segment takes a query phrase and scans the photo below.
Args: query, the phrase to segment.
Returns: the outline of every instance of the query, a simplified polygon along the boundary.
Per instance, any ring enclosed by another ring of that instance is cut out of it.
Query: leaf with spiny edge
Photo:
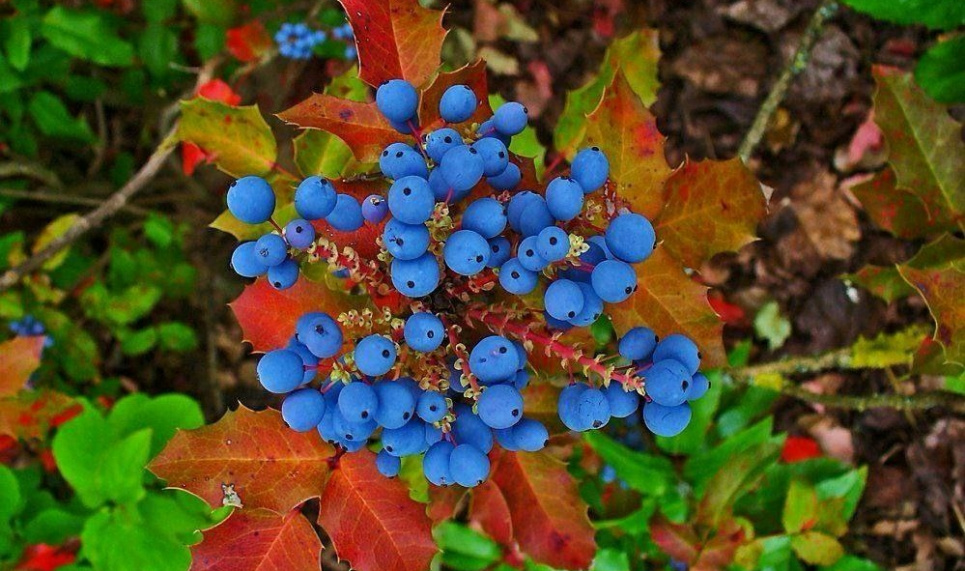
[[[42,336],[24,336],[11,339],[0,344],[0,397],[15,395],[22,389],[33,373],[40,365],[40,361],[46,338]]]
[[[273,134],[257,106],[235,106],[202,98],[181,101],[181,118],[178,129],[180,140],[194,143],[209,153],[220,170],[234,177],[241,177],[249,175],[266,175],[276,168],[277,145]]]
[[[468,85],[477,97],[478,105],[472,116],[466,122],[467,124],[476,123],[481,123],[491,117],[493,113],[489,100],[489,92],[485,61],[478,60],[454,71],[439,73],[422,92],[420,98],[419,117],[420,125],[424,128],[434,125],[441,121],[439,110],[439,104],[446,89],[455,85]]]
[[[192,547],[192,562],[191,571],[230,571],[245,570],[270,571],[318,571],[321,564],[322,544],[311,524],[298,510],[280,515],[264,509],[237,509],[220,525],[203,532],[204,537],[202,542]]]

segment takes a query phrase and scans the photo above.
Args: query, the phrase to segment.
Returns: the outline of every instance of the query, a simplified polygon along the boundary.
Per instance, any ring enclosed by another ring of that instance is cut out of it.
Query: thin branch
[[[759,110],[750,129],[739,147],[738,156],[746,163],[762,139],[773,115],[784,98],[793,78],[806,68],[812,48],[820,38],[825,22],[837,12],[837,2],[833,0],[823,0],[811,19],[793,56],[787,64]]]
[[[69,195],[60,193],[41,190],[33,191],[14,189],[0,188],[0,197],[51,203],[86,206],[99,206],[103,201],[97,198]],[[133,205],[126,205],[122,209],[138,215],[143,216],[147,215],[148,211],[140,207]]]
[[[51,187],[59,189],[64,186],[56,173],[34,163],[20,162],[9,162],[7,163],[0,163],[0,178],[27,177],[42,182]]]

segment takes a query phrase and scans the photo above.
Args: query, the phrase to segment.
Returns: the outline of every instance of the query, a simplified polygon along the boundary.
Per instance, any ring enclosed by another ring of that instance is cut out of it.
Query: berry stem
[[[278,223],[275,221],[273,217],[270,217],[269,220],[270,223],[277,232],[282,235],[284,234],[282,227],[280,227]]]
[[[463,374],[468,381],[475,394],[480,393],[480,388],[474,376],[471,372],[469,365],[469,356],[460,348],[460,344],[457,337],[458,333],[455,326],[450,323],[448,319],[442,318],[443,323],[447,331],[450,346],[457,359],[461,361]]]

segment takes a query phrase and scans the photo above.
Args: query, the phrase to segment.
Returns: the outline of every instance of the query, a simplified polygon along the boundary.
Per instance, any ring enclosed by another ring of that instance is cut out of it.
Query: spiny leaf
[[[264,279],[260,278],[246,287],[241,295],[229,305],[242,329],[244,339],[251,343],[254,351],[264,352],[285,346],[294,334],[296,320],[305,313],[312,311],[322,311],[334,316],[350,309],[362,309],[364,303],[360,298],[330,289],[323,283],[313,282],[301,277],[293,287],[282,291],[276,290]]]
[[[64,423],[82,410],[80,405],[70,397],[61,393],[49,390],[39,390],[37,391],[22,391],[15,395],[0,399],[0,436],[9,436],[24,440],[44,437],[49,429]]]
[[[512,527],[521,550],[537,562],[563,569],[585,569],[591,562],[596,548],[593,530],[587,515],[587,506],[580,497],[576,483],[567,471],[565,465],[544,453],[518,453],[506,452],[497,457],[491,478],[503,494],[511,515]]]
[[[181,102],[182,115],[178,133],[182,141],[190,141],[213,155],[213,160],[219,169],[234,177],[250,175],[265,175],[276,167],[277,146],[270,128],[256,106],[233,107],[224,103],[201,98]]]
[[[277,411],[269,409],[257,413],[241,405],[237,411],[227,413],[216,423],[192,431],[179,431],[148,467],[157,476],[167,481],[169,486],[183,489],[200,497],[213,506],[221,506],[226,494],[223,486],[232,486],[246,508],[264,508],[280,514],[286,513],[306,500],[318,496],[329,473],[327,460],[334,452],[331,446],[323,441],[316,432],[298,433],[287,427]]]
[[[278,114],[279,118],[291,124],[304,128],[320,129],[333,134],[347,144],[359,162],[377,162],[383,149],[393,142],[411,140],[411,137],[398,133],[379,112],[374,102],[360,102],[342,99],[326,94],[313,94],[309,98]]]
[[[437,550],[431,534],[431,524],[423,505],[412,500],[404,483],[397,479],[387,479],[376,470],[374,454],[366,450],[342,456],[330,477],[320,500],[318,522],[331,538],[339,558],[348,561],[354,569],[361,571],[425,571]]]
[[[766,202],[759,182],[739,158],[726,161],[687,161],[667,179],[664,192],[664,207],[657,220],[656,231],[663,245],[687,267],[698,268],[717,253],[736,250],[755,239],[757,223],[766,215]]]
[[[622,70],[617,70],[598,108],[587,117],[586,136],[582,146],[597,146],[605,153],[610,163],[610,183],[618,195],[629,202],[633,210],[651,219],[655,218],[663,206],[662,186],[671,173],[664,155],[664,138],[657,128],[655,117],[649,112],[631,88]]]
[[[378,169],[376,163],[360,163],[354,156],[351,149],[339,138],[327,132],[315,129],[309,129],[304,131],[293,140],[295,162],[300,172],[304,176],[320,175],[326,178],[332,179],[352,176]]]
[[[469,512],[469,520],[476,525],[490,537],[499,543],[506,546],[512,545],[514,536],[511,515],[506,499],[499,487],[492,480],[488,480],[472,490]]]
[[[417,86],[423,84],[440,65],[441,48],[446,32],[441,23],[444,12],[424,9],[417,0],[382,0],[375,2],[368,0],[338,0],[346,12],[355,35],[360,65],[359,77],[374,88],[391,79],[401,78]]]
[[[676,333],[683,333],[693,339],[701,349],[703,366],[709,368],[726,363],[726,357],[721,337],[723,324],[711,308],[707,299],[707,288],[697,283],[685,274],[681,265],[662,246],[657,248],[649,259],[636,266],[639,289],[626,301],[610,310],[611,319],[618,334],[623,335],[631,328],[644,324],[652,328],[661,336]]]
[[[911,191],[897,187],[896,176],[890,165],[868,180],[856,184],[851,190],[861,203],[866,212],[876,225],[902,238],[914,238],[941,233],[941,224],[929,217],[922,200]]]
[[[30,375],[39,367],[41,356],[46,338],[42,336],[34,336],[30,337],[16,337],[0,344],[0,397],[9,396],[18,393],[29,379]]]
[[[234,511],[228,519],[213,529],[205,531],[203,541],[192,548],[192,562],[191,571],[236,571],[241,569],[255,571],[319,571],[322,545],[310,522],[297,511],[282,515],[261,509],[243,509]]]
[[[348,247],[352,248],[362,258],[366,260],[375,260],[380,252],[380,247],[377,241],[383,230],[385,221],[378,224],[365,223],[362,227],[354,231],[345,232],[336,230],[329,224],[322,219],[313,223],[317,233],[327,238],[334,243],[341,249]],[[344,179],[334,180],[333,183],[339,193],[347,194],[362,202],[370,194],[386,195],[388,184],[384,179]]]
[[[479,102],[476,110],[466,123],[480,123],[492,116],[493,111],[489,101],[489,93],[485,61],[477,60],[453,72],[440,73],[421,94],[419,117],[421,125],[426,126],[434,123],[440,119],[439,110],[439,103],[446,89],[454,85],[468,85],[475,94]]]

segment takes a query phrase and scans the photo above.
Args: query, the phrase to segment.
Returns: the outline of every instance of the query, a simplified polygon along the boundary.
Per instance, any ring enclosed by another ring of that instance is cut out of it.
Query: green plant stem
[[[806,68],[812,48],[820,37],[826,22],[837,10],[837,2],[833,0],[823,0],[813,15],[795,52],[761,106],[747,134],[739,147],[738,154],[742,161],[746,163],[760,142],[765,133],[773,115],[784,98],[792,80]]]

